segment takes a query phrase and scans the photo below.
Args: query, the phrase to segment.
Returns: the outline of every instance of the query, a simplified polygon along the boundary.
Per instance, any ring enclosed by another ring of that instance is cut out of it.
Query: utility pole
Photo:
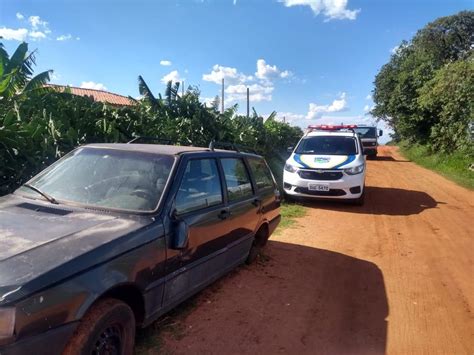
[[[249,106],[250,108],[249,103],[249,87],[247,87],[247,118],[249,118]]]
[[[182,96],[184,96],[184,92],[185,82],[183,79],[182,84]]]
[[[222,78],[222,82],[221,97],[221,113],[224,113],[224,78]]]

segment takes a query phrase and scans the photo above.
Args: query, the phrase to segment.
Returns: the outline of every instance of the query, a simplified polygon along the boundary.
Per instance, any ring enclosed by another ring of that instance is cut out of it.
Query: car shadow
[[[181,322],[181,329],[193,329],[182,334],[177,339],[168,332],[164,335],[166,348],[142,348],[147,341],[141,337],[140,348],[153,354],[158,349],[180,354],[185,349],[193,349],[193,353],[272,354],[278,353],[297,354],[385,354],[387,339],[387,320],[389,309],[383,275],[380,269],[374,263],[327,250],[270,240],[257,262],[249,266],[244,266],[201,292],[195,300],[195,307],[191,311],[184,305],[185,319],[178,313],[171,316],[171,323]],[[157,337],[161,336],[157,332],[146,335]]]
[[[409,160],[404,160],[396,159],[392,156],[378,156],[376,157],[368,159],[368,160],[373,161],[382,161],[397,162],[401,163],[412,162]]]
[[[440,204],[444,202],[439,202],[434,199],[428,194],[422,191],[410,190],[387,187],[379,187],[365,186],[365,202],[363,206],[355,206],[343,200],[301,200],[297,202],[309,208],[316,208],[329,209],[343,212],[369,214],[400,216],[405,216],[418,214],[428,209],[436,208]]]

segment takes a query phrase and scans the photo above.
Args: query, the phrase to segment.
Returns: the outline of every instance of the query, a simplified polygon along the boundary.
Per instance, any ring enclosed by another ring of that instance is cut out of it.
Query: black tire
[[[296,202],[296,200],[293,196],[286,193],[284,193],[284,198],[287,203],[292,203]]]
[[[260,247],[254,243],[251,248],[248,255],[246,260],[246,264],[249,265],[253,263],[257,258],[260,253],[261,249],[261,247]]]
[[[133,355],[135,336],[135,320],[134,313],[128,305],[116,299],[105,299],[100,301],[91,308],[82,319],[78,327],[66,347],[63,353],[65,355],[70,355],[111,354],[115,353],[125,355]]]
[[[351,201],[352,203],[353,204],[359,206],[363,206],[365,201],[365,186],[364,189],[360,197]]]

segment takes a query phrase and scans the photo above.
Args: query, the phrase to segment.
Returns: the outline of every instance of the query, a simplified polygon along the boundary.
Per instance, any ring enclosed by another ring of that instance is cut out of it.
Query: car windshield
[[[377,138],[377,134],[376,129],[375,127],[357,127],[356,129],[355,127],[355,132],[359,134],[361,138]]]
[[[29,185],[59,201],[66,203],[71,202],[106,208],[139,211],[152,211],[157,207],[170,174],[174,161],[172,156],[130,151],[86,147],[77,149],[60,160],[29,181]],[[16,191],[30,198],[40,196],[38,192],[24,186]]]
[[[357,154],[357,148],[356,141],[353,137],[341,136],[313,136],[311,137],[307,137],[302,139],[295,152],[295,153],[300,154],[329,155],[353,155]]]

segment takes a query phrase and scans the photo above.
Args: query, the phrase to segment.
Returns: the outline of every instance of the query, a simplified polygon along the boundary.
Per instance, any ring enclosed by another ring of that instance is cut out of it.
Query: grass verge
[[[281,206],[281,214],[282,218],[277,231],[280,231],[293,225],[296,223],[295,218],[297,218],[305,216],[307,211],[305,207],[301,205],[292,203],[283,203]]]
[[[401,143],[399,146],[402,154],[410,160],[422,166],[435,171],[464,187],[474,190],[474,172],[469,170],[468,168],[470,164],[474,163],[474,157],[466,153],[457,152],[450,155],[438,153],[438,154],[430,152],[426,146],[416,145],[410,145],[406,143]]]

